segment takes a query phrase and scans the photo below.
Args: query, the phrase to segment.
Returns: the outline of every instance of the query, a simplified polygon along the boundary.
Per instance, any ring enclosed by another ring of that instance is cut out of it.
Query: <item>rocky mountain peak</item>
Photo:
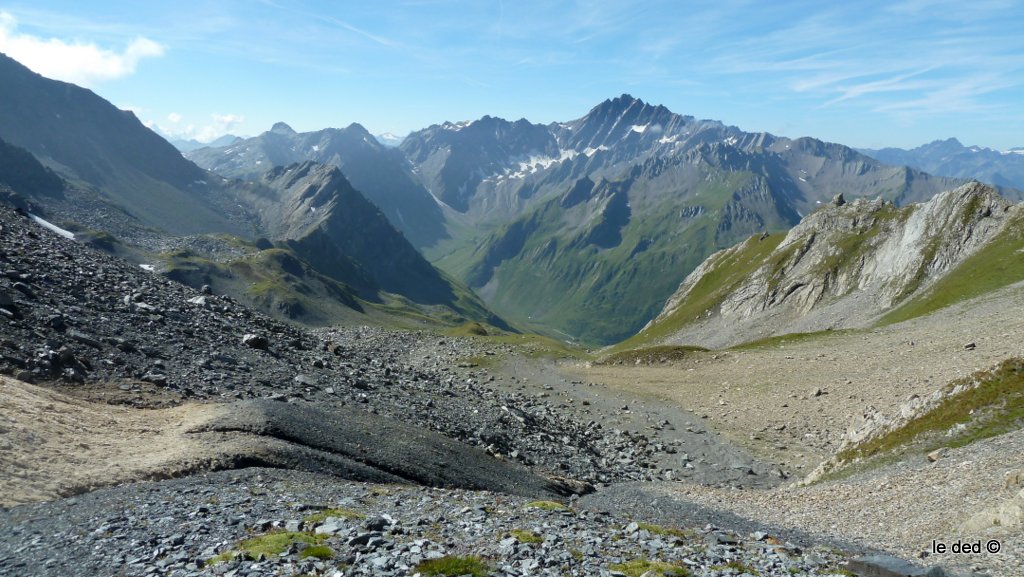
[[[293,128],[284,122],[276,122],[271,128],[270,132],[279,134],[288,135],[292,135],[296,134]]]

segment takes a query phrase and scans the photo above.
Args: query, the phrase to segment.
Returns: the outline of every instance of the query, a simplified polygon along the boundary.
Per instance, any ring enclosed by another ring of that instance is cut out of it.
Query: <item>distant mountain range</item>
[[[605,344],[630,336],[653,317],[681,280],[710,254],[758,232],[787,230],[839,192],[849,197],[882,197],[900,204],[924,200],[966,182],[962,179],[933,177],[918,170],[884,164],[847,147],[807,138],[791,139],[748,133],[716,121],[700,120],[624,95],[601,103],[580,119],[545,125],[486,116],[476,121],[437,124],[408,135],[397,149],[384,148],[361,126],[299,134],[284,125],[228,148],[196,150],[187,156],[215,173],[252,178],[266,166],[307,159],[337,165],[434,264],[473,287],[500,315],[551,335]],[[380,188],[384,173],[394,182],[389,192]]]
[[[700,120],[624,95],[601,103],[580,119],[547,125],[485,117],[477,121],[436,125],[409,135],[401,146],[431,194],[445,203],[450,224],[470,223],[468,229],[450,225],[451,238],[425,250],[434,263],[470,284],[498,313],[561,336],[570,335],[590,342],[611,343],[642,328],[681,280],[710,254],[758,232],[786,230],[835,196],[882,198],[901,204],[923,200],[964,183],[962,179],[934,177],[912,168],[888,166],[847,147],[808,138],[792,139],[748,133],[716,121]],[[1006,193],[1019,199],[1017,190]]]
[[[999,186],[1024,189],[1024,147],[1001,151],[975,146],[966,147],[956,137],[943,140],[938,140],[910,150],[895,148],[886,148],[878,150],[860,149],[863,153],[887,164],[911,166],[936,175],[973,179]]]
[[[291,311],[318,309],[307,316],[330,323],[331,310],[315,306],[318,299],[334,299],[353,310],[393,305],[397,297],[418,313],[439,314],[450,322],[468,319],[504,326],[502,319],[550,335],[603,345],[629,337],[655,316],[679,285],[708,256],[756,234],[786,231],[841,193],[848,199],[879,198],[901,205],[923,201],[968,182],[965,178],[936,177],[914,168],[886,164],[840,144],[746,132],[720,122],[684,116],[625,94],[602,102],[578,119],[544,125],[485,116],[478,120],[434,125],[406,136],[398,147],[388,147],[359,124],[299,134],[283,122],[255,137],[182,153],[145,127],[129,112],[120,111],[88,90],[39,77],[7,57],[0,58],[0,138],[25,149],[66,180],[69,191],[62,200],[38,198],[74,221],[126,230],[145,245],[152,230],[166,235],[229,234],[278,253],[274,259],[239,255],[231,266],[186,252],[168,258],[169,266],[189,283],[235,275],[226,288],[255,299],[248,285],[277,290],[277,296],[261,297],[262,306]],[[257,266],[274,267],[275,278],[253,275]],[[1011,200],[1020,200],[1021,191],[1005,187],[998,191]],[[486,306],[464,284],[480,294]]]
[[[231,145],[242,139],[239,136],[230,135],[224,135],[206,143],[200,142],[194,139],[180,139],[169,137],[167,138],[170,143],[183,153],[207,147],[217,148]]]

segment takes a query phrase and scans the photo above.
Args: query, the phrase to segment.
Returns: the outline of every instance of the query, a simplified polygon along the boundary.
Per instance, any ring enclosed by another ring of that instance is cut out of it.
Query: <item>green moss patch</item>
[[[509,532],[511,536],[521,543],[538,544],[543,542],[543,538],[539,535],[531,531],[527,530],[516,529]]]
[[[610,565],[608,569],[620,572],[630,577],[639,577],[645,574],[650,574],[659,577],[688,577],[692,574],[686,567],[679,565],[658,561],[653,561],[641,558],[628,561],[623,563]]]
[[[329,547],[322,545],[315,545],[308,547],[300,552],[299,557],[303,559],[308,558],[314,558],[322,560],[327,560],[332,559],[335,555],[334,551]]]
[[[428,576],[434,576],[455,577],[467,575],[474,577],[485,577],[491,569],[479,556],[446,556],[436,559],[426,560],[416,566],[414,572],[418,572]]]
[[[757,576],[762,575],[759,571],[738,561],[730,561],[724,564],[711,567],[715,570],[725,570],[727,569],[736,571],[740,574],[747,574]]]
[[[694,532],[672,527],[667,527],[654,524],[641,522],[637,524],[641,530],[645,530],[652,534],[666,536],[670,536],[682,539],[691,538],[696,534]]]
[[[357,520],[366,519],[366,515],[360,512],[346,508],[331,508],[306,516],[303,521],[307,524],[312,524],[321,523],[328,518],[340,518],[352,520]]]

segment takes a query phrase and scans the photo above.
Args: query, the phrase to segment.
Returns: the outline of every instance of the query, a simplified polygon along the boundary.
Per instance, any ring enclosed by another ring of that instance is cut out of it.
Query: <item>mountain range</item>
[[[225,270],[235,271],[225,290],[256,299],[242,283],[277,290],[276,297],[260,295],[259,305],[324,324],[333,316],[309,294],[321,295],[363,311],[399,299],[422,312],[445,308],[447,320],[469,319],[509,327],[501,318],[532,331],[593,344],[610,344],[632,336],[655,316],[683,280],[710,255],[756,234],[785,232],[840,194],[847,199],[882,199],[899,207],[966,184],[964,178],[938,177],[907,166],[890,166],[845,146],[809,138],[789,139],[678,114],[626,94],[604,101],[576,120],[543,124],[485,116],[476,121],[444,122],[409,134],[397,147],[386,146],[359,124],[299,134],[282,121],[258,136],[181,153],[143,125],[129,112],[119,111],[88,90],[45,79],[4,57],[0,72],[10,80],[0,123],[0,137],[28,151],[65,179],[76,201],[44,199],[68,220],[107,226],[112,213],[131,226],[133,242],[145,244],[149,229],[168,235],[229,235],[243,240],[240,254],[167,253],[162,259],[170,273],[193,282],[226,277]],[[280,259],[261,259],[276,266],[273,280],[248,273],[258,251],[272,249],[300,262],[320,289],[296,291]],[[1019,190],[1003,187],[996,190],[1013,201],[1022,198]]]
[[[223,147],[231,145],[242,139],[240,137],[228,134],[217,138],[211,141],[204,143],[194,139],[186,139],[170,137],[161,133],[173,146],[183,153],[207,147]]]
[[[863,153],[887,164],[907,165],[933,174],[961,178],[971,178],[994,185],[1024,189],[1024,149],[1018,148],[1002,151],[976,146],[964,146],[956,137],[943,140],[937,140],[913,149],[885,148],[879,150],[861,149]]]
[[[42,77],[6,56],[0,56],[0,79],[6,88],[0,96],[1,180],[73,229],[103,229],[102,246],[115,247],[119,238],[134,245],[127,253],[162,263],[165,273],[185,282],[216,285],[271,313],[325,325],[337,320],[339,307],[352,311],[417,322],[433,318],[452,324],[471,319],[505,327],[472,293],[430,265],[398,230],[334,167],[307,164],[288,170],[268,164],[267,171],[250,181],[232,180],[198,167],[129,112],[120,110],[87,89]],[[27,171],[33,156],[47,169]]]
[[[211,171],[235,177],[254,177],[265,165],[310,160],[337,165],[435,265],[472,287],[499,314],[533,330],[594,343],[610,343],[630,336],[653,317],[681,280],[709,255],[757,232],[786,230],[834,196],[884,198],[900,204],[922,200],[965,183],[963,179],[935,177],[911,168],[886,165],[847,147],[809,138],[791,139],[745,132],[717,121],[697,120],[624,94],[601,103],[579,119],[545,125],[486,116],[476,121],[446,122],[409,134],[397,149],[385,149],[360,125],[299,134],[281,122],[262,135],[227,148],[195,150],[187,156]],[[387,173],[394,179],[388,192],[381,190],[380,174]],[[417,203],[415,227],[408,217],[410,203]],[[1020,192],[1008,190],[1003,192],[1018,199]]]

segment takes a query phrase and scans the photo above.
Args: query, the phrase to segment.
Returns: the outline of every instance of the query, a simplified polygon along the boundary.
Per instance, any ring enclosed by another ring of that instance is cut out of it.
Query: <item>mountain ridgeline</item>
[[[907,166],[889,166],[847,147],[809,138],[787,139],[679,114],[626,95],[604,101],[579,119],[545,125],[486,116],[476,121],[438,124],[410,134],[396,147],[384,146],[359,124],[299,134],[283,122],[257,136],[181,153],[138,121],[86,89],[40,77],[9,58],[0,57],[0,76],[6,88],[0,96],[0,138],[26,150],[62,180],[62,191],[27,195],[62,220],[129,236],[142,247],[227,247],[227,256],[176,249],[161,257],[175,276],[193,284],[209,281],[270,311],[328,324],[337,310],[391,312],[444,317],[446,323],[474,320],[505,327],[505,322],[557,337],[597,344],[615,343],[634,334],[656,316],[682,281],[712,254],[758,234],[785,232],[841,192],[848,199],[882,199],[900,207],[964,185],[965,179],[932,176]],[[1017,189],[997,189],[1009,199],[1020,199]],[[222,235],[241,239],[233,248]]]
[[[846,147],[809,138],[791,139],[747,133],[715,121],[697,120],[625,95],[598,105],[581,119],[544,126],[485,117],[477,122],[438,125],[410,134],[401,145],[431,194],[446,203],[449,223],[471,223],[471,227],[448,226],[453,236],[425,252],[436,264],[470,284],[497,313],[563,338],[567,335],[592,343],[612,343],[632,335],[653,317],[683,278],[712,253],[763,231],[785,231],[841,191],[848,197],[884,198],[900,205],[921,200],[963,184],[964,180],[934,177],[907,167],[890,167]]]
[[[992,185],[1024,189],[1024,150],[1020,149],[1001,151],[975,146],[966,147],[954,137],[944,140],[938,140],[913,149],[886,148],[878,150],[862,149],[861,152],[888,164],[911,166],[935,175],[975,179]]]
[[[267,165],[307,159],[337,165],[434,264],[475,289],[495,312],[539,332],[595,343],[612,343],[632,335],[654,316],[681,281],[709,255],[762,231],[785,231],[840,192],[848,198],[883,198],[899,205],[922,201],[967,182],[962,179],[935,177],[908,167],[886,165],[847,147],[809,138],[787,139],[765,133],[751,134],[715,121],[697,119],[624,95],[601,103],[580,119],[545,125],[486,116],[476,121],[438,124],[408,135],[396,150],[383,147],[360,125],[301,134],[282,124],[257,137],[229,147],[199,150],[188,155],[207,168],[233,176],[253,176]],[[387,187],[379,183],[383,172],[393,179]],[[1005,190],[1010,197],[1019,198],[1019,191]]]
[[[186,153],[187,157],[206,169],[223,176],[245,179],[259,179],[267,170],[309,160],[338,167],[357,190],[373,202],[404,235],[417,246],[430,246],[446,236],[441,208],[419,182],[401,152],[381,144],[359,124],[353,124],[343,129],[327,129],[306,133],[297,133],[285,123],[277,123],[268,131],[255,137],[237,141],[228,146],[203,148]]]

